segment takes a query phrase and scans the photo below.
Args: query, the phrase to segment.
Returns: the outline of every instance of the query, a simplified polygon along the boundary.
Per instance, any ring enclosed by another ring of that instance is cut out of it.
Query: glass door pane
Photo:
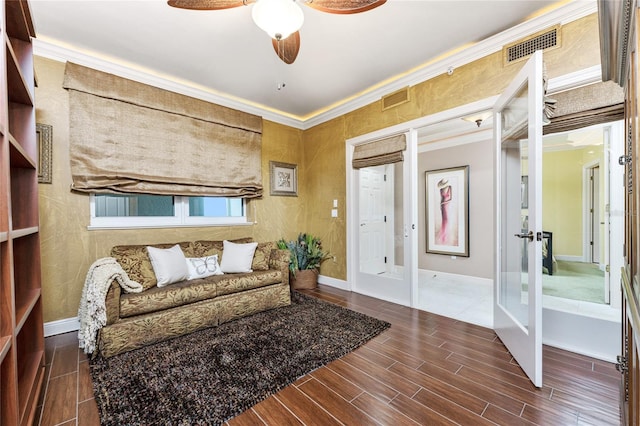
[[[496,295],[494,307],[494,330],[536,387],[542,387],[542,208],[541,204],[542,138],[542,52],[536,52],[529,60],[497,101],[495,109],[494,129],[496,136],[498,211],[496,226],[499,233],[496,250]]]
[[[501,148],[502,166],[501,183],[503,203],[501,207],[502,211],[501,232],[503,250],[501,254],[501,284],[498,296],[498,302],[526,329],[528,325],[528,253],[529,238],[514,238],[515,235],[525,235],[529,233],[528,200],[528,186],[527,161],[528,157],[527,126],[528,109],[526,99],[529,85],[525,84],[507,104],[503,110],[501,118],[502,134]]]

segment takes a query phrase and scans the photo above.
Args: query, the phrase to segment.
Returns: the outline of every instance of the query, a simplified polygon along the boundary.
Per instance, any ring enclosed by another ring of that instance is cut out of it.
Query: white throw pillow
[[[163,249],[147,246],[147,249],[156,278],[158,287],[163,287],[170,284],[186,280],[190,274],[186,263],[186,259],[179,245],[177,244],[169,249]]]
[[[223,251],[221,263],[221,269],[223,273],[241,273],[252,272],[251,268],[254,254],[258,244],[257,242],[240,244],[229,242],[231,241],[223,240]]]
[[[202,278],[214,275],[219,275],[223,274],[218,263],[218,255],[216,255],[198,258],[186,258],[189,275],[188,280],[194,280],[192,279]]]

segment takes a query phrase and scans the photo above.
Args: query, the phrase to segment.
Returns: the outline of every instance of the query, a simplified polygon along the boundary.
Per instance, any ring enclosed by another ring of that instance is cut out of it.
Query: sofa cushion
[[[253,258],[251,269],[255,271],[260,270],[269,270],[269,262],[271,255],[271,251],[278,248],[276,242],[263,242],[258,244]]]
[[[218,260],[221,261],[224,246],[222,240],[199,240],[194,242],[193,243],[193,253],[194,257],[202,257],[209,256],[218,255]],[[235,243],[248,243],[254,241],[249,236],[244,238],[228,240]]]
[[[177,244],[170,248],[164,249],[148,246],[147,250],[156,278],[158,287],[163,287],[167,285],[186,280],[189,276],[189,270],[186,259],[179,245]]]
[[[268,270],[266,271],[255,271],[251,273],[241,274],[231,274],[223,275],[224,279],[217,282],[217,296],[245,291],[251,289],[265,286],[282,282],[282,274],[280,270]]]
[[[223,273],[245,273],[252,272],[251,268],[254,255],[258,243],[254,242],[250,243],[239,244],[224,240],[224,247],[222,259],[220,265]]]
[[[178,283],[165,287],[156,287],[141,293],[132,293],[122,294],[120,300],[120,317],[124,318],[163,310],[213,298],[219,295],[228,294],[281,282],[282,276],[280,270],[271,270],[267,271],[257,271],[249,274],[217,275]]]
[[[131,280],[139,282],[143,287],[143,291],[155,287],[157,282],[150,259],[147,252],[147,245],[119,245],[112,248],[110,257],[114,257],[126,272]],[[186,257],[193,257],[193,250],[191,242],[182,242],[178,244]],[[165,244],[151,244],[152,247],[163,248],[170,248],[177,243],[167,243]]]

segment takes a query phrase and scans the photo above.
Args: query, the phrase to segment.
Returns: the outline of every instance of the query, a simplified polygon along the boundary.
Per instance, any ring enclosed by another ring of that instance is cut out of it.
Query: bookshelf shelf
[[[36,165],[34,160],[28,155],[24,149],[10,133],[8,136],[10,143],[10,163],[11,167],[36,169]]]
[[[0,74],[0,83],[4,87],[0,91],[0,425],[32,425],[44,377],[44,336],[42,312],[40,247],[37,174],[38,154],[35,124],[35,81],[32,40],[35,35],[28,0],[9,0],[1,2],[0,15],[0,33],[5,46],[0,51],[0,63],[5,68]]]
[[[11,336],[2,336],[4,337],[0,337],[0,362],[2,362],[9,351],[11,347]]]

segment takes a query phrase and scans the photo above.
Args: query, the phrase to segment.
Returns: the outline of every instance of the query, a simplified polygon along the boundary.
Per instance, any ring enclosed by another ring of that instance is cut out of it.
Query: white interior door
[[[392,209],[393,205],[386,202],[386,165],[362,168],[359,173],[360,184],[359,191],[359,212],[360,268],[361,272],[372,274],[381,274],[386,272],[386,243],[387,239],[386,232],[386,218],[391,215],[391,211],[387,212],[388,209]]]
[[[534,54],[499,98],[494,108],[494,123],[496,154],[497,234],[494,310],[494,327],[497,334],[535,386],[542,387],[542,219],[541,198],[543,89],[542,84],[542,51]],[[522,187],[527,175],[527,188]]]

